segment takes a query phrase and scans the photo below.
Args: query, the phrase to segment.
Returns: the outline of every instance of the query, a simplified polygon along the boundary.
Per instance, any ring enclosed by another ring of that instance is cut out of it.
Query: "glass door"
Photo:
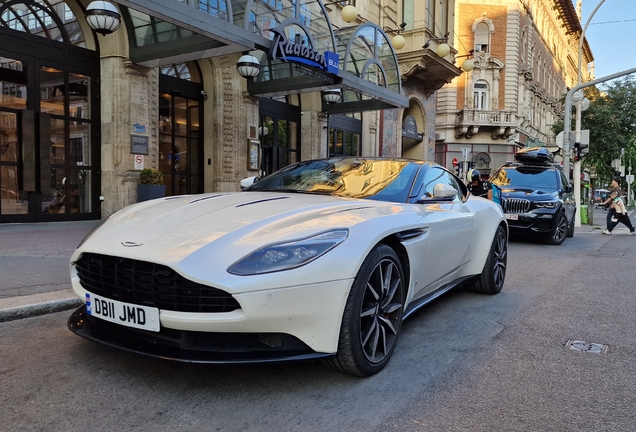
[[[159,111],[159,169],[164,173],[164,181],[167,196],[203,193],[203,166],[202,129],[203,107],[202,84],[161,74],[160,78]]]
[[[39,71],[40,108],[39,112],[40,140],[41,212],[46,215],[92,213],[94,200],[93,192],[94,174],[91,141],[91,107],[89,100],[91,81],[90,77],[80,74],[68,72],[49,66],[40,66]]]
[[[261,140],[261,175],[268,175],[290,164],[298,162],[300,158],[300,107],[272,100],[260,100],[260,118],[259,133]]]
[[[329,117],[328,124],[329,131],[328,140],[328,152],[330,157],[339,156],[361,156],[361,147],[362,121],[355,118],[343,115],[333,115]]]
[[[0,56],[0,125],[0,220],[7,221],[18,221],[26,219],[29,211],[29,193],[25,191],[23,177],[23,157],[27,157],[23,151],[23,140],[32,141],[32,135],[23,138],[23,133],[29,130],[22,125],[22,119],[32,117],[27,110],[29,97],[28,74],[27,69],[33,62]]]

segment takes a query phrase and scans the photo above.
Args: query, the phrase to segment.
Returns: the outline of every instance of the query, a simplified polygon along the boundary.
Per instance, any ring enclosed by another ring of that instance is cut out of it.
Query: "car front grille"
[[[228,293],[222,290],[188,280],[177,273],[169,267],[148,262],[99,254],[87,253],[75,264],[81,285],[90,292],[104,297],[123,302],[154,307],[161,309],[182,312],[198,312],[215,313],[232,311],[240,308],[238,302]]]
[[[501,203],[503,209],[505,213],[527,213],[530,209],[530,201],[526,199],[508,198],[503,198]]]

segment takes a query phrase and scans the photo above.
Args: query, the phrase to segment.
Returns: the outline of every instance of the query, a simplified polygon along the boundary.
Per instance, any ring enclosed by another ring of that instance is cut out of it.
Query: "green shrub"
[[[163,185],[163,174],[160,170],[153,168],[143,168],[140,173],[140,183],[142,184],[159,185]]]

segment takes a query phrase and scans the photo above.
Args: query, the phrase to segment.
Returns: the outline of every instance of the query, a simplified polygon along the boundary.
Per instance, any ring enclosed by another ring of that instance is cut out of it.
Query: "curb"
[[[44,293],[21,297],[0,299],[0,323],[10,321],[27,318],[73,309],[82,305],[82,301],[70,290],[65,290],[48,293]]]

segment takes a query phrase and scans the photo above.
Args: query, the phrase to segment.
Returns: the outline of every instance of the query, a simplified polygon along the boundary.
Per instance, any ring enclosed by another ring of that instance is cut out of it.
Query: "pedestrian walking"
[[[623,223],[629,230],[628,235],[636,235],[635,229],[631,223],[622,198],[622,191],[619,185],[620,177],[615,177],[611,183],[610,194],[607,200],[603,204],[608,206],[608,214],[606,220],[607,228],[602,231],[605,235],[611,235],[612,231],[619,223]]]

